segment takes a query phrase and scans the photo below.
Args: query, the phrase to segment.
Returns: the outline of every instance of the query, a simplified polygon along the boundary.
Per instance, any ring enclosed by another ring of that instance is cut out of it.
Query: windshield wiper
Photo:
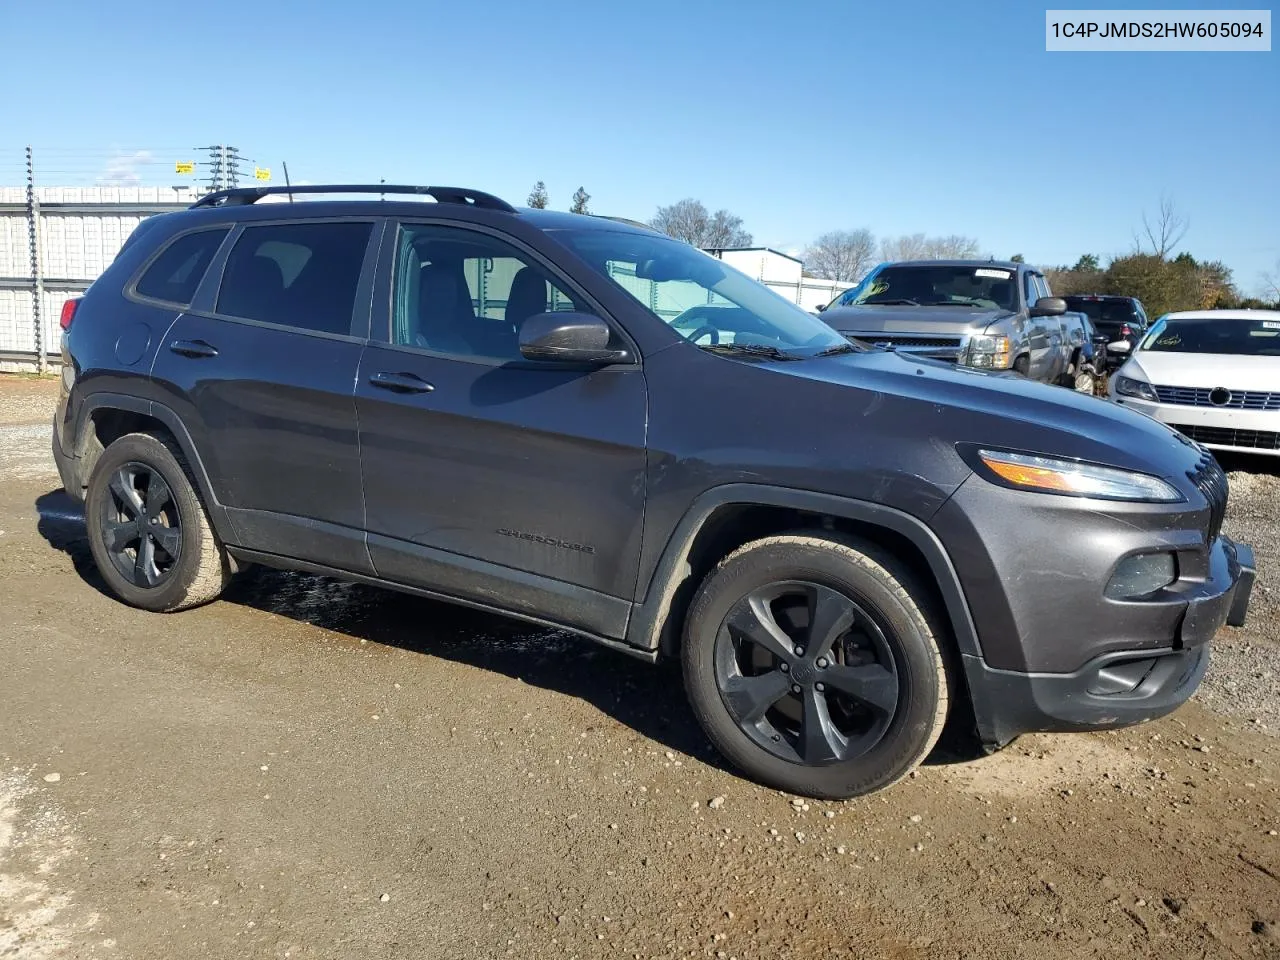
[[[849,343],[845,343],[824,349],[814,354],[814,358],[819,358],[835,356],[853,353],[860,353],[865,351]]]
[[[870,301],[865,301],[862,305],[872,306],[877,305],[909,305],[920,306],[919,302],[912,299],[900,298],[898,299],[885,299]]]
[[[775,346],[760,344],[717,344],[699,345],[701,349],[726,355],[739,355],[756,356],[779,360],[799,360],[804,358],[788,353]]]

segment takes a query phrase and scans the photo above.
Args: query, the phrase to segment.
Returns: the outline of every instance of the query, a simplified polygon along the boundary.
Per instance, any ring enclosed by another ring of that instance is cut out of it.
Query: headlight
[[[1004,336],[969,336],[961,361],[968,366],[1003,369],[1008,368],[1010,348],[1008,338]]]
[[[1116,392],[1122,395],[1138,398],[1154,402],[1159,402],[1159,398],[1151,384],[1143,381],[1128,377],[1121,376],[1116,378]]]
[[[983,449],[978,451],[978,457],[987,468],[995,481],[1017,489],[1076,496],[1139,502],[1176,502],[1184,499],[1177,489],[1162,479],[1148,475],[1109,467],[1033,455]]]

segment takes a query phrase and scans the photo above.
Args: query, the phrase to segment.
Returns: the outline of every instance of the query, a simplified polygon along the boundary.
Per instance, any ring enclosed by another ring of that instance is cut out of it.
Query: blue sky
[[[580,184],[590,193],[592,210],[648,220],[658,205],[691,196],[741,215],[759,243],[794,250],[827,229],[866,227],[879,235],[921,232],[974,235],[986,251],[1048,265],[1128,251],[1142,215],[1168,193],[1191,221],[1182,249],[1230,264],[1241,287],[1252,292],[1280,257],[1280,45],[1270,53],[1045,53],[1043,4],[1020,2],[793,2],[648,0],[644,3],[367,0],[359,5],[223,0],[213,6],[73,0],[55,5],[7,3],[0,15],[0,33],[8,39],[0,68],[10,107],[0,128],[0,183],[19,183],[21,147],[33,143],[44,182],[92,179],[114,151],[144,151],[157,162],[137,167],[148,183],[173,184],[172,161],[198,158],[191,146],[229,142],[257,161],[311,182],[376,180],[461,184],[489,190],[520,204],[539,178],[562,209]],[[53,32],[57,39],[17,43]]]

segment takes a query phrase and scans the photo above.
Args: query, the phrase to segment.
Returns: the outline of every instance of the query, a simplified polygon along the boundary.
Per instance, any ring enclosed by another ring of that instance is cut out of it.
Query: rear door
[[[174,322],[161,346],[152,375],[171,393],[167,401],[188,426],[220,502],[227,508],[239,546],[363,573],[372,572],[363,541],[363,504],[353,383],[369,325],[369,296],[380,221],[357,219],[256,222],[238,228],[189,309]]]
[[[526,361],[519,353],[516,336],[521,322],[537,312],[566,309],[603,314],[572,282],[533,251],[497,231],[454,224],[407,222],[388,227],[375,301],[373,339],[362,360],[357,391],[370,553],[379,576],[621,637],[636,579],[646,479],[646,384],[640,363],[595,368]]]

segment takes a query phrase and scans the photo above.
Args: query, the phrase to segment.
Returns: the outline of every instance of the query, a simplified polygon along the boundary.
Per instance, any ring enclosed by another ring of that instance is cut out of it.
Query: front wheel
[[[720,752],[757,781],[794,793],[839,800],[883,789],[907,775],[932,749],[946,721],[949,698],[947,672],[926,595],[900,561],[871,543],[798,533],[751,542],[726,558],[701,586],[687,618],[682,656],[686,690],[698,721]]]

